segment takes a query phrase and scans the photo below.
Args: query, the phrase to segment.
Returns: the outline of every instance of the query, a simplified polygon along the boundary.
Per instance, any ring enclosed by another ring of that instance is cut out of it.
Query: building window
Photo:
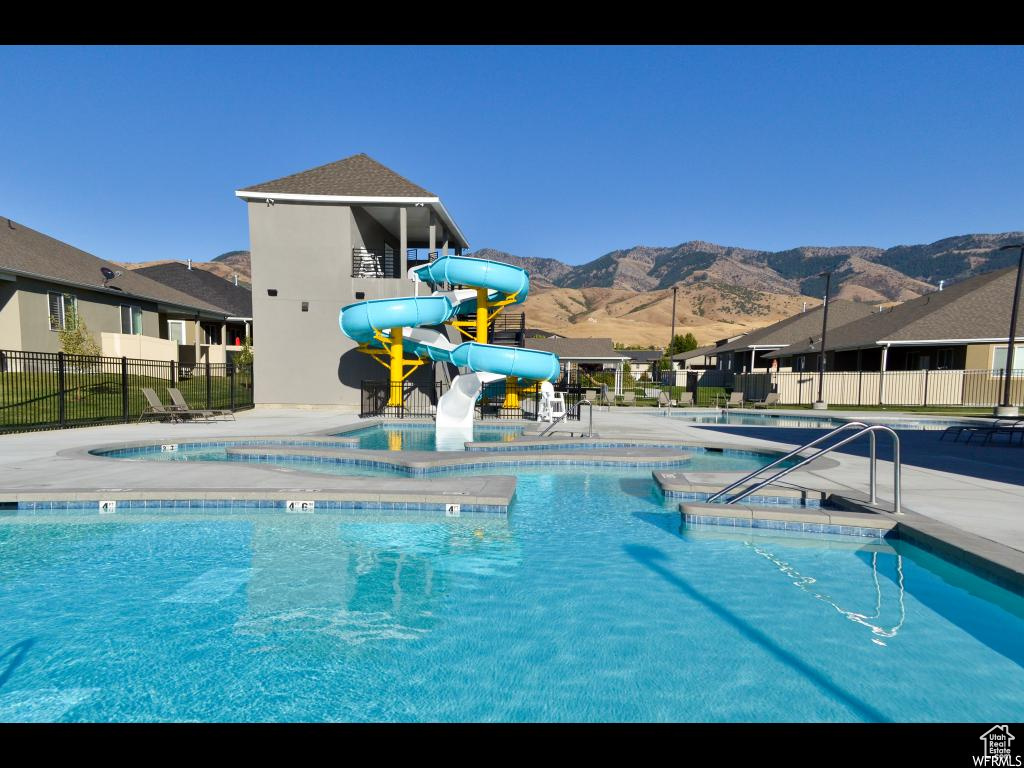
[[[221,326],[217,323],[202,322],[201,325],[203,339],[203,343],[207,345],[219,345],[221,342]]]
[[[77,299],[73,295],[48,292],[48,299],[49,325],[51,331],[57,331],[69,329],[69,321],[73,322],[73,318],[77,317]]]
[[[185,321],[181,320],[167,320],[168,330],[168,339],[182,346],[186,343],[186,336]]]
[[[998,346],[993,348],[993,362],[992,367],[994,371],[1001,371],[1005,369],[1007,361],[1008,344],[1003,346]],[[1013,362],[1014,366],[1012,375],[1016,376],[1020,376],[1024,375],[1024,345],[1015,345]]]
[[[935,368],[941,370],[948,370],[954,368],[954,349],[950,348],[942,348],[935,351]]]
[[[121,327],[121,333],[131,335],[140,335],[143,333],[142,324],[142,311],[141,307],[133,305],[120,305]]]

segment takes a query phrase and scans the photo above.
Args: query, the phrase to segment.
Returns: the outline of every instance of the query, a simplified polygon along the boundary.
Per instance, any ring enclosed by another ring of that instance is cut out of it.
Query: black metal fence
[[[172,404],[166,387],[177,387],[192,407],[238,410],[253,407],[253,379],[251,367],[227,363],[184,365],[173,362],[111,357],[66,355],[62,353],[0,351],[0,432],[10,432],[136,421],[148,404],[142,392],[142,388],[152,388],[166,405]]]
[[[439,382],[431,386],[418,385],[408,381],[393,384],[386,381],[362,381],[360,417],[381,416],[391,418],[430,418],[435,416],[438,401],[448,388]],[[483,387],[475,405],[475,418],[484,420],[499,419],[520,419],[535,420],[539,411],[541,398],[539,386],[520,383],[511,383],[503,379],[488,384]],[[577,377],[562,380],[555,390],[563,395],[569,420],[579,420],[578,404],[583,395]]]

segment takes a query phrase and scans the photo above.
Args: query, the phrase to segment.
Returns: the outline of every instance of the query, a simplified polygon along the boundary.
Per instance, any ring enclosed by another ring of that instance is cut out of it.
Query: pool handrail
[[[782,456],[765,466],[754,471],[725,487],[707,499],[708,504],[714,502],[727,493],[746,483],[767,470],[772,468],[797,455],[807,449],[815,446],[840,432],[855,427],[863,428],[868,426],[865,422],[851,421],[845,423],[823,435],[797,448]]]
[[[894,491],[893,510],[894,514],[902,514],[901,505],[901,471],[900,442],[898,434],[888,426],[875,424],[863,428],[840,441],[822,449],[794,465],[779,472],[745,490],[741,493],[726,500],[725,504],[733,504],[755,493],[762,488],[777,481],[788,474],[853,441],[865,434],[870,437],[870,461],[869,468],[870,504],[877,507],[877,464],[875,431],[881,431],[890,435],[893,441]]]

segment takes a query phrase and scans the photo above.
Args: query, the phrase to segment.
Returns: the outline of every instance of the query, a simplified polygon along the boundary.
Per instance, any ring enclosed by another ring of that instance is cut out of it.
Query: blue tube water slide
[[[405,338],[403,343],[406,349],[417,356],[437,361],[443,361],[478,372],[497,374],[535,381],[556,381],[560,374],[557,355],[544,351],[469,342],[453,346],[438,334],[432,340]],[[439,325],[449,320],[468,304],[475,305],[475,299],[454,304],[446,295],[423,296],[362,301],[342,307],[338,324],[345,335],[360,343],[377,344],[374,334],[378,331],[389,333],[392,328],[414,328]],[[443,282],[485,288],[500,294],[502,298],[515,297],[515,304],[525,300],[529,287],[528,273],[519,267],[492,261],[463,257],[445,257],[415,270],[421,281],[435,285]]]
[[[515,303],[521,303],[526,300],[529,290],[529,277],[527,271],[519,267],[499,262],[467,257],[444,257],[415,269],[421,281],[435,285],[446,282],[451,284],[483,287],[504,294],[508,297],[515,296]]]

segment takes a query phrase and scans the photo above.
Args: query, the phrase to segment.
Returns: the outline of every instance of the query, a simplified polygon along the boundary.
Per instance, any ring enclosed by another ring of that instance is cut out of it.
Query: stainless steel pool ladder
[[[588,406],[589,410],[589,425],[587,434],[582,436],[589,438],[593,438],[593,405],[588,399],[582,399],[576,406],[578,420],[581,416],[581,408],[584,404]],[[566,420],[568,416],[568,411],[555,418],[549,426],[539,433],[539,437],[545,437],[559,424]]]
[[[855,433],[804,458],[793,466],[780,471],[746,489],[740,493],[724,500],[724,504],[733,504],[776,482],[790,473],[807,465],[824,455],[844,446],[865,434],[869,436],[869,468],[870,504],[877,506],[877,477],[876,432],[883,432],[891,436],[893,443],[893,479],[894,485],[893,510],[894,514],[901,514],[901,465],[899,436],[895,431],[884,425],[854,421],[848,422],[833,430],[777,459],[766,466],[752,472],[727,486],[709,498],[708,502],[714,502],[739,487],[753,480],[766,471],[846,430],[857,429]]]

